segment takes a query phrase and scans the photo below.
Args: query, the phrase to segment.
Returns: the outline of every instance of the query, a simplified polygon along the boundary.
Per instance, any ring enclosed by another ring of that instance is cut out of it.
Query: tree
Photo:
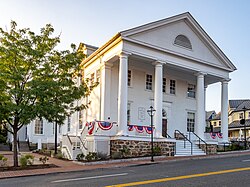
[[[9,132],[13,134],[13,152],[14,166],[18,167],[17,146],[17,133],[23,126],[28,124],[37,117],[43,117],[50,121],[55,121],[58,123],[62,123],[66,113],[75,110],[80,109],[72,104],[74,100],[84,97],[90,93],[91,89],[86,83],[76,85],[74,80],[79,78],[80,72],[80,64],[84,56],[80,50],[76,50],[73,44],[71,50],[60,51],[55,48],[60,42],[60,36],[52,37],[54,29],[49,23],[40,30],[40,34],[37,35],[28,28],[21,29],[17,29],[17,24],[11,20],[11,26],[9,31],[5,31],[0,27],[0,121]],[[79,107],[85,109],[86,104]]]

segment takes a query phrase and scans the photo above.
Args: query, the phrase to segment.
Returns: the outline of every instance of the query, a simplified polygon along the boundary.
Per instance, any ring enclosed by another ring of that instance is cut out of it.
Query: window
[[[219,126],[221,126],[221,121],[219,121]]]
[[[152,90],[152,75],[146,74],[146,89],[148,90]]]
[[[166,92],[166,78],[163,78],[163,81],[162,90],[165,94]]]
[[[59,134],[61,134],[62,129],[61,125],[58,125],[59,129]]]
[[[170,80],[170,94],[175,94],[175,88],[176,84],[175,80]]]
[[[195,85],[191,84],[188,84],[188,88],[187,95],[188,97],[195,98]]]
[[[190,49],[192,49],[192,46],[190,41],[186,36],[182,35],[178,35],[175,39],[174,44],[176,45]]]
[[[96,82],[100,83],[100,69],[99,69],[97,70],[96,71]]]
[[[239,119],[243,119],[243,113],[239,113]]]
[[[195,120],[195,113],[191,112],[188,112],[187,115],[187,131],[190,132],[194,132]]]
[[[35,122],[35,134],[43,134],[43,120],[41,119],[36,119]]]
[[[71,117],[69,115],[67,118],[67,130],[69,133],[70,129],[71,121]]]
[[[83,125],[82,116],[82,111],[81,109],[78,113],[79,117],[79,129],[82,129]]]
[[[250,112],[248,112],[248,117],[250,120]]]
[[[132,104],[128,103],[127,106],[127,124],[130,124],[131,116],[130,109],[130,105]]]
[[[216,126],[216,122],[213,122],[213,126]]]
[[[90,79],[90,86],[93,86],[94,84],[94,79],[95,75],[96,74],[92,73]]]
[[[132,74],[131,70],[128,70],[128,83],[127,81],[128,86],[131,86],[131,82]]]

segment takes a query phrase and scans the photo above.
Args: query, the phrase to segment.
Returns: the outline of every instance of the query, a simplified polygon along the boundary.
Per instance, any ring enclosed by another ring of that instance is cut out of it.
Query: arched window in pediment
[[[192,49],[192,46],[190,40],[184,35],[178,35],[175,39],[174,44],[176,45],[190,49]]]

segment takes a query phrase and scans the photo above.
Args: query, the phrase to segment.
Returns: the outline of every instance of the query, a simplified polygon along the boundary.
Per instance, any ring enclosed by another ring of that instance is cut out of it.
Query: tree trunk
[[[57,153],[57,120],[55,123],[55,156]]]
[[[18,167],[18,158],[17,143],[17,134],[18,130],[17,132],[17,126],[14,126],[13,131],[13,155],[14,167]]]

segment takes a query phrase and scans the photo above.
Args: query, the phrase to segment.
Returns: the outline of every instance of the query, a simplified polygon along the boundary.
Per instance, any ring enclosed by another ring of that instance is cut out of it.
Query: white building
[[[173,147],[177,141],[175,132],[192,135],[194,141],[198,139],[192,132],[205,141],[209,141],[205,131],[206,124],[205,109],[206,88],[213,83],[221,82],[221,99],[221,123],[224,143],[228,141],[228,91],[229,73],[237,69],[192,16],[189,12],[171,17],[120,32],[114,36],[106,43],[96,50],[92,47],[92,53],[82,62],[84,77],[100,83],[93,91],[89,97],[85,98],[83,102],[91,101],[89,108],[70,121],[74,127],[62,140],[64,151],[70,158],[74,157],[74,146],[80,147],[84,153],[91,152],[103,152],[111,154],[122,149],[125,145],[130,146],[132,152],[137,149],[131,156],[135,156],[142,151],[142,147],[133,145],[146,144],[150,141],[150,135],[145,131],[150,125],[150,116],[146,113],[151,105],[156,111],[153,118],[155,142],[159,142],[159,146],[168,146]],[[111,122],[113,126],[105,130],[97,121]],[[84,129],[79,129],[79,116]],[[80,137],[71,138],[76,135]]]

